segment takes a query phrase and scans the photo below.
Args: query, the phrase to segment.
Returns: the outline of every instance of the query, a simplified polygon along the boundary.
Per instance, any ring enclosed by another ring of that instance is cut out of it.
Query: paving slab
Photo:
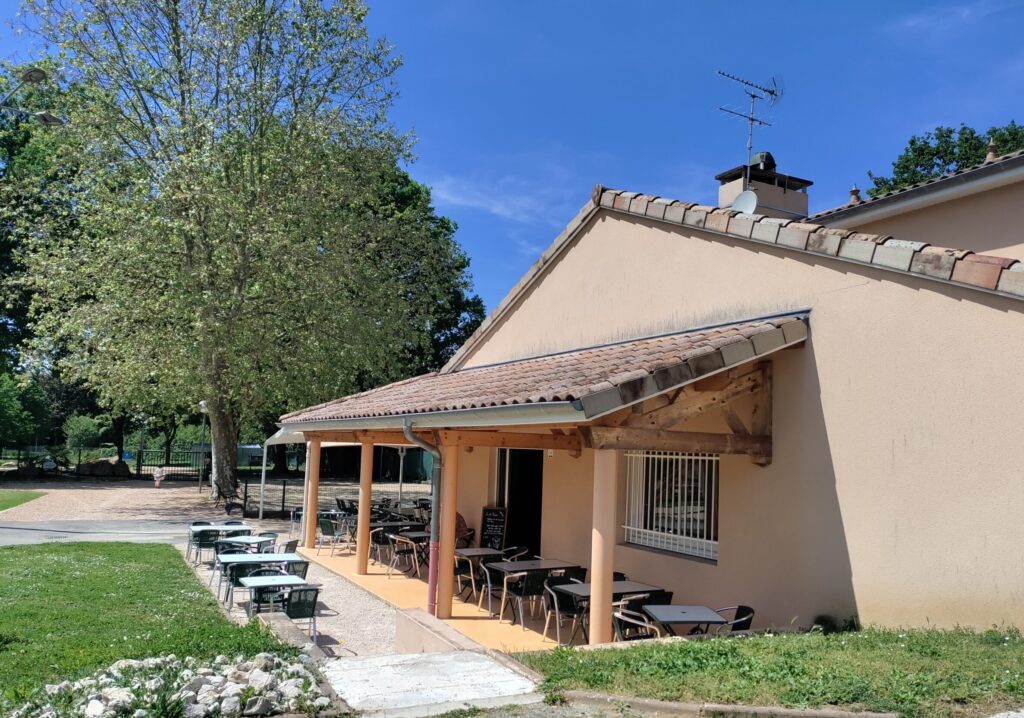
[[[115,520],[107,521],[85,520],[50,521],[0,521],[0,545],[21,545],[51,542],[88,541],[104,542],[109,541],[185,543],[188,522],[136,520]]]
[[[351,707],[364,715],[394,718],[436,715],[468,706],[495,707],[519,703],[534,703],[542,699],[532,681],[484,653],[468,651],[395,655],[361,658],[340,658],[327,662],[321,670],[334,689]]]

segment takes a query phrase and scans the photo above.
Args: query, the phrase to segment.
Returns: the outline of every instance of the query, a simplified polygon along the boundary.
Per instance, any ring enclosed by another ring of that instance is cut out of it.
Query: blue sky
[[[1014,119],[1023,121],[1024,83],[1024,0],[968,0],[958,3],[898,2],[721,2],[570,0],[369,0],[371,33],[386,36],[405,61],[397,79],[401,95],[391,116],[399,128],[413,130],[417,138],[412,176],[432,186],[436,207],[459,224],[458,238],[470,256],[476,288],[491,310],[590,195],[594,183],[695,201],[715,202],[714,174],[744,161],[746,124],[715,111],[719,105],[743,106],[740,88],[714,74],[719,68],[760,81],[780,76],[787,92],[781,103],[765,113],[774,125],[755,133],[755,148],[772,150],[782,171],[814,180],[809,194],[812,212],[845,202],[852,182],[867,187],[866,170],[885,171],[910,136],[943,124],[967,123],[981,130]],[[25,58],[26,46],[5,28],[0,33],[4,55]],[[0,16],[12,18],[18,6],[15,0],[0,0]]]

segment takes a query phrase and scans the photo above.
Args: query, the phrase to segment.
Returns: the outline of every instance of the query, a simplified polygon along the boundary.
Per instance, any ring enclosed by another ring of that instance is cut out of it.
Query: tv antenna
[[[765,120],[756,116],[755,111],[755,103],[759,100],[766,101],[769,107],[773,107],[781,100],[783,91],[775,77],[770,79],[770,85],[764,85],[752,82],[740,77],[718,70],[718,75],[738,83],[743,86],[743,91],[749,98],[749,110],[745,113],[734,110],[725,106],[720,106],[718,110],[744,119],[748,122],[747,158],[744,176],[744,190],[748,190],[750,186],[750,167],[752,156],[752,143],[754,125],[769,127],[772,125]]]

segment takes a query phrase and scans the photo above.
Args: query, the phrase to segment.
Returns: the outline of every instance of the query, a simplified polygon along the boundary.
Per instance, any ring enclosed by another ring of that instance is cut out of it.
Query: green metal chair
[[[220,536],[218,530],[200,530],[193,533],[192,543],[194,551],[194,565],[198,565],[202,560],[202,552],[205,550],[215,550]]]
[[[305,579],[308,573],[309,563],[308,561],[301,561],[299,562],[294,562],[286,564],[284,567],[286,573],[297,576],[300,578]]]

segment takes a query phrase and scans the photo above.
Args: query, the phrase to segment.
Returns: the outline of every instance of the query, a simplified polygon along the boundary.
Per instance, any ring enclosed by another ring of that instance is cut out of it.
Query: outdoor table
[[[274,576],[251,576],[241,578],[239,582],[243,587],[251,589],[264,588],[288,588],[306,585],[305,579],[292,575],[276,575]],[[251,597],[247,613],[252,616],[254,601]]]
[[[221,533],[229,531],[242,530],[247,530],[251,531],[252,527],[246,524],[211,524],[209,525],[190,525],[188,530],[190,534],[200,531],[216,531]]]
[[[414,530],[412,531],[406,531],[400,532],[400,535],[413,541],[420,542],[428,540],[430,537],[430,531]]]
[[[227,543],[250,546],[257,546],[264,543],[275,543],[275,537],[265,537],[249,535],[247,536],[241,536],[226,538],[220,540],[221,543]]]
[[[370,529],[397,529],[406,527],[412,530],[422,529],[425,525],[421,522],[411,521],[376,521],[370,523]]]
[[[626,595],[635,594],[642,594],[662,590],[657,587],[634,581],[613,581],[612,590],[613,597],[617,600]],[[570,583],[553,586],[554,590],[571,595],[578,598],[589,598],[591,595],[592,583]]]
[[[502,551],[495,549],[483,547],[468,547],[455,549],[455,555],[469,559],[479,559],[504,555]]]
[[[646,605],[642,607],[643,612],[660,624],[664,626],[670,635],[676,635],[672,625],[689,624],[699,625],[704,624],[725,624],[727,620],[708,606],[694,605]]]
[[[578,568],[579,564],[572,563],[559,560],[543,559],[538,559],[534,560],[514,561],[504,561],[485,564],[488,569],[493,569],[506,574],[522,572],[544,572],[563,569],[574,568]]]
[[[295,553],[286,553],[282,554],[272,553],[246,553],[242,554],[219,554],[216,559],[220,564],[225,575],[228,575],[228,566],[238,564],[254,564],[259,565],[300,563],[308,560]],[[226,601],[227,605],[232,605],[233,599],[233,586],[229,580]]]

